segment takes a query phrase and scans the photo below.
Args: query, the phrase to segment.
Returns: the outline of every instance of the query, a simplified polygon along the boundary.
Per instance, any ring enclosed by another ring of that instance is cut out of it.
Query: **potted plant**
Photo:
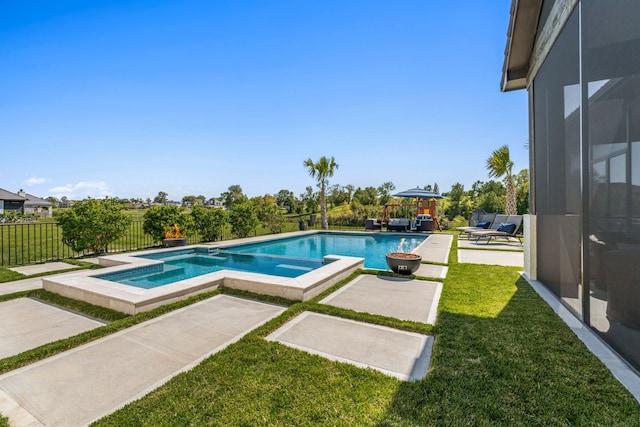
[[[164,226],[165,234],[163,240],[163,246],[167,247],[186,246],[187,242],[187,236],[182,232],[177,224],[172,225],[174,226]]]

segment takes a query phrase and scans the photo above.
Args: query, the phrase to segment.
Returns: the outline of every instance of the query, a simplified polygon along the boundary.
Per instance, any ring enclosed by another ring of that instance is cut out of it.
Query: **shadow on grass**
[[[487,281],[481,278],[473,287],[468,282],[474,280],[473,270],[480,274],[487,266],[455,266],[446,281],[437,328],[437,336],[430,374],[422,380],[400,385],[383,420],[379,425],[459,425],[640,425],[640,411],[637,402],[543,301],[523,278],[505,283]],[[447,304],[447,299],[459,301],[467,288],[466,300],[472,305],[477,298],[486,298],[489,292],[498,300],[504,299],[504,303],[488,304],[501,308],[491,315],[487,304],[479,304],[479,315],[472,314],[473,308],[455,304]]]

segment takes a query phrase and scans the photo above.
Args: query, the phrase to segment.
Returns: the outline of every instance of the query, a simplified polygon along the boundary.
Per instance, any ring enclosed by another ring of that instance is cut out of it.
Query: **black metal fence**
[[[88,252],[76,252],[62,242],[62,228],[55,222],[27,222],[23,223],[10,223],[0,224],[0,267],[6,267],[33,264],[72,258],[79,258],[96,255]],[[143,220],[133,220],[129,228],[123,237],[110,245],[106,250],[107,253],[119,253],[161,247],[160,242],[154,242],[151,237],[143,232]],[[353,219],[337,218],[329,223],[331,229],[363,229],[363,226],[355,226]],[[283,232],[295,231],[300,229],[298,218],[289,218],[284,226]],[[231,227],[227,226],[223,231],[221,240],[228,240],[234,238],[231,232]],[[202,242],[201,236],[196,234],[189,237],[189,244],[194,244]],[[254,235],[260,235],[269,234],[269,230],[260,225],[255,231]],[[305,221],[308,229],[318,229],[320,225],[318,220],[313,225]]]

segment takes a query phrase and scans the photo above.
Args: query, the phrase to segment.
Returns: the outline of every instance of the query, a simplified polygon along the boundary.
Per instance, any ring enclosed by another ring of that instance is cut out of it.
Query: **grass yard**
[[[295,303],[228,290],[224,292],[290,306],[285,313],[139,400],[96,422],[98,426],[144,425],[222,425],[261,426],[280,425],[405,426],[473,425],[498,426],[529,425],[640,425],[640,407],[633,397],[586,348],[518,273],[518,268],[457,263],[455,238],[440,302],[437,326],[433,326],[356,312],[318,304],[326,293],[304,303]],[[262,338],[305,309],[437,336],[431,368],[424,380],[403,382],[375,371],[330,361]],[[0,372],[6,372],[141,322],[218,293],[202,295],[135,316],[124,316],[40,291],[7,296],[2,299],[28,295],[109,320],[110,324],[65,340],[61,340],[0,361]],[[0,268],[0,278],[8,279],[7,273]],[[0,415],[0,426],[9,425]]]
[[[519,275],[518,268],[457,264],[453,255],[441,299],[432,366],[425,380],[402,382],[374,371],[335,362],[263,340],[264,336],[303,310],[329,311],[333,314],[369,321],[372,316],[326,308],[313,301],[293,305],[283,315],[206,360],[192,370],[178,376],[140,400],[97,422],[97,426],[142,425],[339,425],[343,426],[520,425],[640,425],[640,407],[633,397],[586,348]],[[419,331],[420,325],[401,325],[388,318],[389,325]]]

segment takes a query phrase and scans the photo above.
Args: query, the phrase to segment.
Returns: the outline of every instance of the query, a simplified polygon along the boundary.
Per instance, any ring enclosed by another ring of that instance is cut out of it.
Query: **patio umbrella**
[[[421,199],[441,199],[444,197],[439,194],[416,187],[412,189],[407,190],[394,194],[393,193],[393,197],[403,197]]]

